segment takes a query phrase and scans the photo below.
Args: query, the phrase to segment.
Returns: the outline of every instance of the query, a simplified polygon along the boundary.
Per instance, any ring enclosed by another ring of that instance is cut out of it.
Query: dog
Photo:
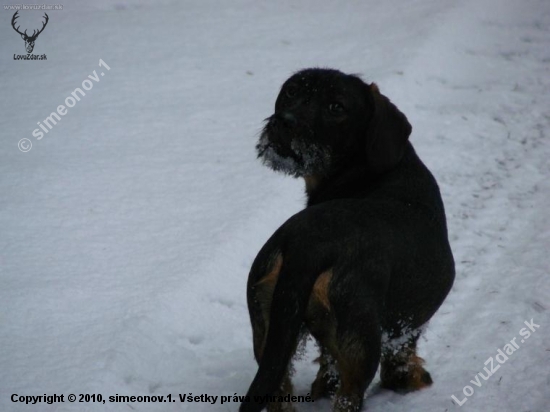
[[[448,240],[444,205],[435,179],[419,158],[408,139],[412,129],[407,119],[374,83],[367,84],[357,76],[330,69],[311,68],[297,72],[284,83],[275,103],[275,113],[268,118],[256,148],[260,159],[273,170],[304,179],[307,197],[306,208],[289,219],[270,237],[253,262],[247,283],[247,300],[253,333],[254,354],[259,368],[239,412],[257,412],[266,407],[271,412],[292,410],[291,360],[302,337],[308,332],[315,338],[320,349],[319,370],[311,388],[311,398],[333,397],[333,411],[354,412],[361,409],[365,392],[380,365],[381,386],[397,391],[414,391],[428,386],[433,382],[416,351],[417,341],[427,323],[441,305],[451,288],[455,274],[453,255]]]

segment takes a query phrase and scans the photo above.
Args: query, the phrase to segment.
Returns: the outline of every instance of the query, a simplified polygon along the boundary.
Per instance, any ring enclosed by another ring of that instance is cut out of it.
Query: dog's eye
[[[329,110],[331,114],[336,114],[334,115],[341,114],[344,112],[344,107],[339,103],[335,102],[330,104],[329,105]]]
[[[297,94],[297,86],[293,85],[289,85],[286,89],[285,91],[285,95],[290,98],[292,98],[296,96]]]

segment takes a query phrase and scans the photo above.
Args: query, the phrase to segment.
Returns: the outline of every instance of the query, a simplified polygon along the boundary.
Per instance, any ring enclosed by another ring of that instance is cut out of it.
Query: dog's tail
[[[273,294],[270,312],[269,327],[263,353],[259,362],[259,369],[248,391],[246,401],[241,404],[239,412],[259,412],[268,403],[268,397],[272,395],[279,389],[297,344],[305,315],[310,295],[317,278],[321,273],[319,262],[302,255],[294,258],[283,256],[283,262]]]

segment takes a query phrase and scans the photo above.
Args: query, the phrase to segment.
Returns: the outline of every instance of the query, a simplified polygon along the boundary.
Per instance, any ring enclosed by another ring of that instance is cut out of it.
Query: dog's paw
[[[415,391],[425,388],[431,385],[433,381],[429,372],[419,365],[415,365],[415,366],[406,370],[395,370],[388,374],[388,372],[381,374],[381,386],[386,389],[389,389],[397,392],[404,393]]]
[[[333,412],[357,412],[361,410],[362,402],[363,400],[361,396],[357,395],[343,395],[337,394],[334,401],[333,408]]]

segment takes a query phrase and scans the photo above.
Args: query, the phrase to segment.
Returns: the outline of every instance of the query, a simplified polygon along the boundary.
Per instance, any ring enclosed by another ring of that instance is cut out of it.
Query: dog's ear
[[[376,173],[382,173],[395,167],[402,157],[412,128],[406,117],[388,98],[381,94],[376,84],[373,83],[367,86],[369,97],[372,107],[372,112],[367,132],[367,158],[370,168]]]

